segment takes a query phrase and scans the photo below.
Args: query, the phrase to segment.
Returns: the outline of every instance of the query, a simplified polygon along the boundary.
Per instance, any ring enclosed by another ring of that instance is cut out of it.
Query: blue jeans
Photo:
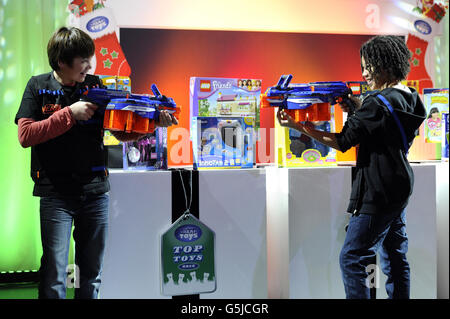
[[[378,251],[380,260],[380,265],[383,272],[387,276],[386,287],[387,294],[390,299],[405,299],[409,298],[410,286],[410,270],[406,255],[408,248],[408,238],[406,232],[405,210],[382,215],[365,215],[367,214],[354,215],[350,218],[345,241],[340,256],[340,263],[346,296],[349,299],[370,299],[370,276],[374,269],[373,264]]]
[[[98,195],[65,198],[59,197],[41,197],[40,202],[40,212],[41,238],[43,250],[40,269],[39,298],[66,298],[67,272],[78,274],[73,283],[69,282],[75,289],[75,299],[93,299],[97,298],[100,285],[100,278],[108,226],[109,193]],[[75,259],[76,265],[68,268],[68,261],[70,238],[72,225],[74,221]]]

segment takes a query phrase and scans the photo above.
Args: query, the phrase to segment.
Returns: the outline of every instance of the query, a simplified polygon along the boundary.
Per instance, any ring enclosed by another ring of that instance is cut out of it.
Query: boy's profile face
[[[361,57],[361,61],[362,73],[363,78],[364,78],[371,90],[376,90],[377,88],[376,82],[374,77],[373,74],[373,70],[372,66],[366,64],[364,57]]]
[[[371,90],[378,90],[382,89],[384,85],[385,85],[389,82],[385,73],[377,74],[376,75],[372,66],[368,64],[366,64],[364,57],[361,57],[362,76],[364,78]]]
[[[60,71],[64,77],[73,81],[81,83],[85,80],[87,72],[91,69],[91,61],[92,57],[85,58],[79,57],[74,57],[73,61],[71,66],[65,63],[60,62],[59,64],[60,68],[59,72]]]

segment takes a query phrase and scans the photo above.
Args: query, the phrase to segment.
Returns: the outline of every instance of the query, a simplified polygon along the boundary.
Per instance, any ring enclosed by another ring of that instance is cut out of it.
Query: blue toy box
[[[253,133],[254,125],[254,117],[246,117],[242,118],[236,117],[196,117],[192,120],[191,131],[194,155],[194,169],[205,168],[252,168],[254,161]]]
[[[442,144],[441,159],[445,161],[449,161],[449,112],[447,111],[443,111],[442,114],[442,122],[443,127],[442,128]]]
[[[190,77],[190,109],[191,115],[190,128],[193,151],[193,164],[195,169],[220,168],[252,168],[255,161],[255,129],[258,125],[261,87],[261,80],[252,79],[212,78]]]

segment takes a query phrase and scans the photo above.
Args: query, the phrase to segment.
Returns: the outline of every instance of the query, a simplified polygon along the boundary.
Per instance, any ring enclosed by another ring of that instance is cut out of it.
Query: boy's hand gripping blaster
[[[346,103],[350,108],[350,113],[354,113],[355,107],[354,102],[349,99],[348,95],[353,93],[353,87],[356,83],[359,87],[361,82],[341,82],[337,81],[327,82],[315,82],[303,84],[289,84],[293,75],[282,75],[279,80],[276,86],[268,88],[265,93],[261,95],[261,107],[278,107],[285,110],[296,122],[307,121],[329,121],[331,117],[329,105],[334,105],[337,103]]]
[[[166,110],[173,116],[178,118],[181,109],[176,105],[172,98],[162,95],[154,83],[151,87],[154,96],[135,94],[125,91],[110,89],[93,88],[86,90],[83,94],[83,99],[98,105],[100,112],[104,112],[103,125],[104,129],[119,131],[143,133],[152,133],[155,129],[155,121],[159,121],[159,115],[162,110]]]

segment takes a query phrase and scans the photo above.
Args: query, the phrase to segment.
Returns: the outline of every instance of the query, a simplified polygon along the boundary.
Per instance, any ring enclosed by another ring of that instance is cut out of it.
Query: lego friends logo
[[[200,91],[203,92],[210,92],[211,90],[211,81],[207,80],[200,80]]]
[[[213,81],[213,88],[214,90],[221,89],[228,89],[232,88],[232,82],[228,81],[224,83],[222,82],[217,81]]]
[[[61,109],[61,105],[59,104],[47,104],[42,107],[42,113],[45,114],[52,114],[57,111]]]

